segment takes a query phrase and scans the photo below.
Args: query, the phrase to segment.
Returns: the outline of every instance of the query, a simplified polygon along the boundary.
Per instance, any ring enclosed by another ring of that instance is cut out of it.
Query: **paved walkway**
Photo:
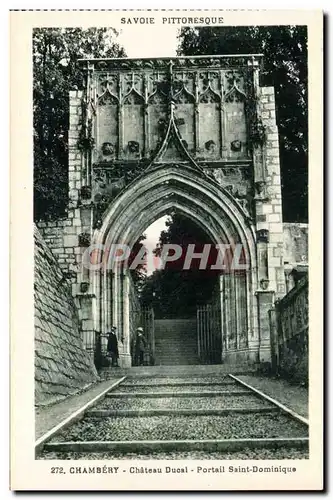
[[[308,419],[308,389],[300,386],[292,385],[288,382],[284,380],[258,376],[248,375],[239,375],[238,378],[280,402],[300,415]]]
[[[35,411],[35,436],[36,440],[81,407],[100,393],[109,387],[121,377],[115,377],[97,383],[84,392],[77,395],[71,396],[60,402],[43,408],[37,408]]]

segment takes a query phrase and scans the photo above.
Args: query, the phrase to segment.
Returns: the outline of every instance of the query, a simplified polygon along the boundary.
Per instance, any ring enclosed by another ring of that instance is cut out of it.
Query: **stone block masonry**
[[[36,227],[34,234],[35,242],[35,279],[34,283],[35,303],[35,404],[39,406],[53,403],[80,391],[85,387],[98,379],[98,377],[93,361],[85,349],[81,337],[79,317],[69,285],[66,281],[59,265]]]
[[[266,139],[264,147],[264,174],[267,198],[261,202],[260,211],[266,215],[266,228],[269,232],[268,259],[268,271],[270,282],[270,287],[275,290],[276,296],[281,298],[285,293],[285,284],[283,274],[279,280],[280,273],[276,272],[283,268],[283,260],[276,258],[276,250],[278,243],[283,242],[282,207],[282,201],[279,158],[279,139],[275,113],[275,98],[274,87],[261,87],[260,110],[262,121],[266,131]]]
[[[283,223],[284,239],[284,263],[289,265],[294,266],[299,263],[308,263],[308,224],[302,223]]]

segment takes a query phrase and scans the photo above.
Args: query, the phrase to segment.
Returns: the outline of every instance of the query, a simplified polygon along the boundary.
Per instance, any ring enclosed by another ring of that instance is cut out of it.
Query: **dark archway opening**
[[[155,261],[157,268],[163,258],[163,251],[166,245],[178,245],[181,250],[181,255],[175,260],[167,261],[163,269],[157,269],[146,279],[140,295],[143,307],[153,307],[156,319],[179,318],[190,318],[195,316],[198,305],[204,305],[212,299],[217,281],[217,272],[209,269],[216,257],[215,246],[206,232],[189,218],[175,212],[167,218],[165,230],[161,232],[157,246],[154,252],[156,257]],[[207,264],[204,269],[200,269],[200,258],[195,258],[194,254],[202,254],[205,250],[205,245],[209,245],[210,253]],[[168,254],[175,257],[175,250],[169,248]],[[189,259],[192,251],[194,255],[192,259]]]

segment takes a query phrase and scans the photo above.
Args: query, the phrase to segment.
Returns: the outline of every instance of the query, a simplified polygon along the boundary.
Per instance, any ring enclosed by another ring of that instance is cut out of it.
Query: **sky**
[[[177,37],[179,29],[174,26],[159,26],[157,31],[155,27],[145,25],[144,29],[140,26],[133,26],[120,30],[119,36],[117,42],[124,47],[127,56],[132,58],[153,57],[170,57],[175,56],[178,44]],[[165,229],[165,223],[167,216],[157,220],[143,232],[147,238],[142,242],[150,252],[156,247],[161,231]],[[154,270],[152,261],[148,259],[147,274],[150,275]]]
[[[134,25],[120,30],[119,32],[118,43],[123,46],[128,57],[134,58],[151,57],[171,57],[176,55],[176,50],[178,45],[177,36],[180,30],[176,26],[170,25],[159,25],[158,28],[155,26],[144,25],[144,27]]]

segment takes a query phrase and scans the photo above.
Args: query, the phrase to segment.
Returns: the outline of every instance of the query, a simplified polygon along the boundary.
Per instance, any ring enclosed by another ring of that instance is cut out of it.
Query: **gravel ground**
[[[104,452],[98,453],[82,453],[68,452],[64,453],[44,452],[38,459],[45,460],[108,460],[121,459],[128,460],[132,459],[139,460],[179,460],[183,459],[202,460],[234,460],[251,459],[260,460],[269,459],[273,460],[304,459],[308,459],[308,451],[295,448],[261,449],[245,449],[241,451],[232,453],[220,452],[188,451],[190,452],[167,452],[144,454],[129,453],[125,454],[121,453]]]
[[[245,382],[268,395],[304,417],[308,419],[308,389],[304,387],[292,385],[288,382],[284,380],[264,377],[245,375],[240,375],[237,377]]]
[[[263,415],[255,414],[240,415],[236,414],[223,416],[181,416],[135,417],[107,417],[102,419],[94,418],[87,418],[58,434],[50,442],[69,441],[81,441],[108,440],[112,441],[155,440],[194,439],[211,439],[289,437],[305,437],[307,433],[303,426],[283,415],[275,414]]]
[[[98,405],[94,409],[99,410],[103,409],[114,410],[126,410],[165,409],[209,409],[250,407],[253,408],[272,406],[272,405],[260,399],[253,396],[229,396],[227,397],[215,397],[177,398],[135,398],[131,399],[123,398],[106,398]]]
[[[221,392],[246,391],[246,389],[238,384],[232,384],[224,386],[212,385],[203,387],[197,385],[181,386],[183,387],[168,385],[160,385],[157,387],[154,385],[141,386],[137,388],[135,385],[131,386],[124,386],[121,384],[112,392],[121,393],[136,393],[169,392],[175,393],[190,392],[211,392],[216,391]]]
[[[208,383],[212,384],[217,383],[229,383],[234,385],[236,383],[227,376],[219,376],[185,377],[179,377],[143,378],[139,378],[133,379],[129,378],[124,381],[124,385],[160,385],[184,383],[190,383],[194,385],[198,383]]]

